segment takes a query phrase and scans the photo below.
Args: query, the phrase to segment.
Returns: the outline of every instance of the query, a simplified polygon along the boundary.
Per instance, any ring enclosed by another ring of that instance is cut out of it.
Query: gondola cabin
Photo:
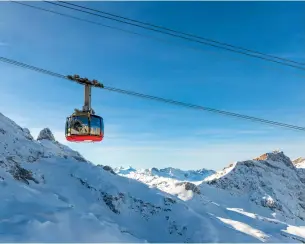
[[[104,127],[103,118],[99,116],[91,114],[86,113],[84,114],[74,114],[69,117],[67,117],[65,129],[65,135],[67,140],[71,142],[98,142],[103,140],[104,134]]]

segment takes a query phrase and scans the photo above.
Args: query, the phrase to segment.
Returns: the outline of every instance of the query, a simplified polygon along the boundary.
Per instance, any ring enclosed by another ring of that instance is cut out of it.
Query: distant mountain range
[[[130,166],[126,168],[122,167],[115,168],[114,171],[119,174],[123,175],[127,175],[131,173],[137,173],[146,175],[151,176],[155,176],[175,179],[181,181],[201,181],[205,179],[207,177],[215,173],[217,173],[213,170],[202,169],[198,170],[182,170],[170,167],[165,168],[161,169],[154,168],[148,169],[144,169],[136,170]]]

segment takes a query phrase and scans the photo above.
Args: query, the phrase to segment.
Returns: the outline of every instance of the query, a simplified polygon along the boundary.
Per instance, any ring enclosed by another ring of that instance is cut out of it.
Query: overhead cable
[[[220,110],[187,103],[177,101],[163,98],[149,95],[135,92],[117,88],[104,86],[99,88],[118,93],[139,97],[144,99],[148,99],[171,104],[183,107],[188,108],[220,114],[226,116],[249,120],[254,122],[258,122],[271,125],[283,127],[301,131],[305,131],[305,127],[302,127],[294,125],[263,119],[251,116]],[[65,79],[71,81],[70,75],[64,75],[60,74],[47,70],[23,63],[7,58],[0,56],[0,61],[3,62],[21,67],[27,69],[28,69],[55,77]]]
[[[44,2],[65,8],[88,14],[102,18],[116,21],[122,23],[131,25],[156,32],[183,39],[193,42],[202,44],[215,47],[216,48],[222,49],[233,52],[256,58],[275,63],[296,68],[301,70],[305,70],[305,66],[300,66],[285,62],[272,59],[273,58],[261,56],[241,50],[236,50],[229,47],[224,46],[220,46],[215,43],[210,43],[206,41],[204,41],[193,39],[189,37],[183,36],[176,34],[167,32],[149,27],[146,27],[138,24],[132,23],[122,20],[116,19],[112,17],[106,16],[99,14],[94,13],[72,7],[71,7],[54,2],[46,1],[42,1]],[[304,65],[300,63],[299,63],[297,64]]]
[[[183,32],[175,30],[162,26],[149,23],[125,17],[107,12],[83,6],[69,2],[63,1],[57,1],[68,5],[69,5],[88,10],[108,15],[114,17],[137,23],[140,24],[149,26],[171,32],[184,35],[195,38],[203,40],[221,45],[233,48],[238,49],[256,54],[261,55],[280,60],[293,63],[300,65],[305,65],[305,63],[301,63],[293,60],[280,57],[273,55],[267,54],[253,50],[226,43],[203,37],[196,35]]]
[[[43,8],[36,6],[31,5],[23,2],[13,1],[11,0],[10,2],[22,5],[28,7],[43,11],[52,13],[65,17],[92,24],[116,30],[135,35],[140,36],[158,41],[160,42],[172,44],[185,47],[191,49],[198,51],[205,52],[206,54],[206,51],[200,47],[188,45],[184,45],[184,44],[171,41],[172,40],[164,39],[142,33],[137,32],[128,30],[113,26],[108,25],[98,22],[82,18],[67,14],[56,11]],[[235,58],[231,58],[231,60],[235,60],[242,61],[236,57]],[[304,78],[304,76],[301,77]]]

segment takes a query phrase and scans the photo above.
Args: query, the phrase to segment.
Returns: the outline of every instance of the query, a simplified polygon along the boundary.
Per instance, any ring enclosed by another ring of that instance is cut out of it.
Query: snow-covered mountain
[[[226,223],[239,230],[247,233],[251,232],[254,236],[263,241],[275,241],[275,239],[283,241],[281,238],[288,237],[286,232],[281,228],[286,227],[288,232],[297,234],[294,236],[290,236],[291,241],[305,240],[305,175],[301,168],[296,168],[289,158],[282,152],[275,151],[275,152],[265,154],[255,159],[241,162],[237,162],[214,174],[207,177],[202,182],[185,182],[175,179],[137,171],[133,171],[124,176],[143,182],[153,188],[157,188],[165,192],[175,196],[187,202],[189,206],[199,213],[208,213],[219,216]],[[252,223],[255,228],[250,231],[249,223]],[[273,233],[277,228],[278,232]]]
[[[132,173],[145,175],[150,176],[154,176],[168,178],[177,179],[175,180],[184,181],[195,182],[204,180],[207,177],[215,173],[215,171],[213,170],[202,169],[198,170],[182,170],[170,167],[165,168],[161,169],[153,168],[136,170],[130,166],[126,168],[123,167],[115,168],[114,171],[119,174],[122,175],[127,175]]]
[[[303,179],[299,172],[290,159],[281,152],[276,151],[272,153],[267,153],[255,159],[236,163],[210,177],[206,179],[207,184],[229,191],[233,194],[239,196],[247,196],[251,202],[270,209],[274,211],[274,213],[282,215],[284,220],[290,219],[293,221],[300,219],[305,221],[305,185]]]
[[[136,180],[118,175],[105,163],[101,166],[96,166],[68,147],[58,143],[49,129],[43,130],[35,141],[28,129],[22,128],[0,113],[0,206],[0,242],[7,242],[261,242],[299,242],[305,239],[305,233],[302,209],[302,190],[304,186],[292,163],[281,154],[276,159],[271,155],[265,160],[250,161],[256,165],[237,163],[236,170],[231,170],[221,178],[219,173],[195,184],[167,178],[175,183],[176,196],[161,190],[157,187],[153,188]],[[277,204],[257,201],[268,194]],[[262,187],[261,182],[271,183]],[[252,184],[262,189],[251,188]],[[167,179],[162,176],[152,176]],[[247,179],[253,183],[246,183]]]

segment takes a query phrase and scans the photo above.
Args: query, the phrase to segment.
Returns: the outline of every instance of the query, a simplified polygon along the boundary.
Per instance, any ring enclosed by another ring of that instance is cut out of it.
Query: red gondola
[[[95,142],[102,141],[102,140],[104,136],[104,131],[103,118],[99,116],[88,113],[86,114],[75,113],[73,114],[67,118],[66,125],[66,139],[71,142]]]
[[[83,108],[81,111],[76,109],[74,113],[66,119],[65,134],[67,140],[71,142],[98,142],[103,140],[104,134],[104,127],[103,118],[99,116],[95,115],[94,111],[91,107],[91,86],[85,83],[85,100]]]

